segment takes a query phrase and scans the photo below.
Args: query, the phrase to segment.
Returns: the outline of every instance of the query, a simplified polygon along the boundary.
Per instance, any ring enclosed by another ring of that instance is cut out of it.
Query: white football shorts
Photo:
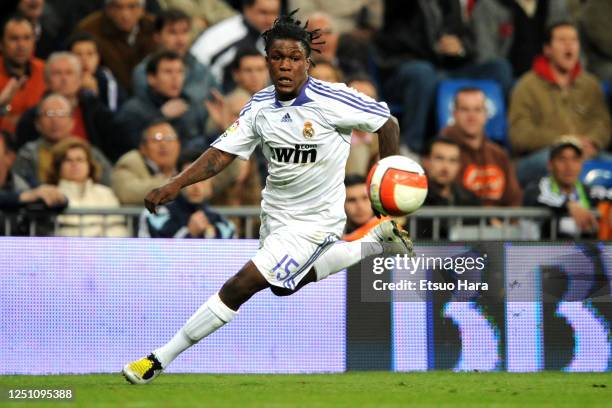
[[[281,225],[269,230],[267,225],[262,225],[260,236],[260,247],[252,260],[260,272],[271,285],[294,290],[298,284],[312,267],[316,259],[320,256],[338,240],[338,236],[328,232],[312,231],[294,226]]]

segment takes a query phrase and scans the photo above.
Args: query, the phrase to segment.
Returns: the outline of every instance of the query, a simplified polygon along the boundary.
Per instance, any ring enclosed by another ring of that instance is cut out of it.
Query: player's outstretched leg
[[[259,272],[253,263],[249,261],[241,270],[224,284],[220,291],[209,298],[188,320],[185,324],[168,343],[154,351],[148,356],[125,365],[121,373],[131,384],[146,384],[154,379],[181,353],[232,320],[237,313],[238,308],[252,296],[259,291],[269,287],[268,283]]]
[[[365,236],[361,239],[350,242],[340,242],[335,244],[315,261],[314,266],[317,282],[333,274],[350,267],[365,257],[382,254],[386,249],[383,244],[397,244],[389,247],[396,253],[406,254],[410,256],[414,256],[413,244],[409,237],[408,233],[402,229],[393,221],[384,221],[376,226]]]

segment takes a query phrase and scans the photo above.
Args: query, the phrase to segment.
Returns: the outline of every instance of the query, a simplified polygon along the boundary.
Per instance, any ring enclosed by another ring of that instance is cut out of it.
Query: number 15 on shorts
[[[271,272],[276,273],[276,279],[282,281],[286,279],[293,273],[298,270],[299,265],[296,261],[287,254],[280,261],[273,269]]]

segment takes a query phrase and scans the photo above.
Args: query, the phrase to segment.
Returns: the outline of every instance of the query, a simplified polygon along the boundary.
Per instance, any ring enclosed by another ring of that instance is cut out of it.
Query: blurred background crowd
[[[342,82],[373,98],[386,101],[401,125],[401,153],[421,162],[429,175],[428,206],[546,207],[559,216],[554,227],[560,236],[609,238],[611,229],[609,205],[612,177],[610,110],[612,71],[612,1],[606,0],[149,0],[3,0],[0,7],[0,215],[5,219],[23,209],[116,208],[142,205],[145,194],[188,165],[234,122],[252,95],[270,84],[261,36],[280,13],[298,9],[300,19],[321,32],[324,43],[314,55],[310,75],[329,82]],[[248,161],[238,160],[216,177],[186,189],[178,199],[154,215],[144,213],[131,231],[121,215],[59,215],[53,232],[60,235],[230,238],[244,235],[244,220],[224,218],[212,208],[258,206],[266,176],[266,164],[260,151]],[[353,239],[374,223],[363,178],[378,157],[377,136],[355,130],[347,170],[347,239]],[[26,234],[18,219],[10,234]],[[425,237],[432,226],[425,221],[417,227]],[[500,221],[492,216],[487,223],[495,227]]]

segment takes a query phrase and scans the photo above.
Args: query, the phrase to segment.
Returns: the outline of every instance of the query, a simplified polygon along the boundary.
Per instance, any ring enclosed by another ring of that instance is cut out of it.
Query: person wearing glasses
[[[31,185],[35,185],[48,182],[48,177],[52,162],[51,150],[54,145],[67,138],[75,136],[74,131],[75,121],[73,117],[73,109],[68,99],[60,94],[52,93],[44,96],[37,108],[35,126],[40,135],[38,139],[27,143],[18,150],[17,157],[13,166],[14,171]],[[92,147],[93,156],[102,166],[101,184],[110,185],[110,179],[112,166],[104,154],[97,147]]]
[[[128,152],[120,158],[114,168],[112,178],[112,186],[120,201],[124,205],[142,205],[143,200],[148,191],[159,186],[176,174],[176,167],[181,148],[181,144],[176,130],[167,120],[162,118],[154,121],[146,127],[142,133],[139,147]]]

